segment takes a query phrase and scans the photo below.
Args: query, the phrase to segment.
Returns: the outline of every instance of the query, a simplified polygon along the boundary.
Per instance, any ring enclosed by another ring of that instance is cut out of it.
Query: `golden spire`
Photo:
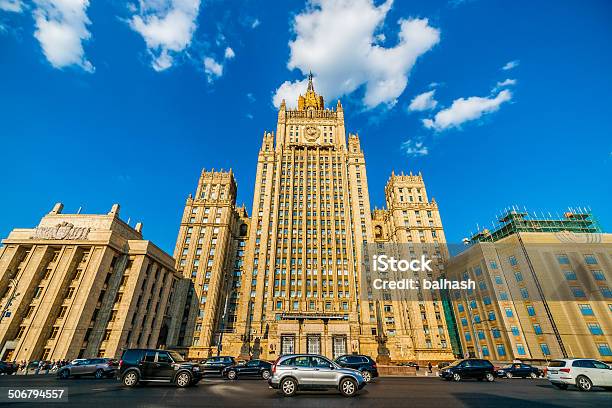
[[[308,81],[307,90],[305,94],[298,97],[298,110],[310,110],[308,109],[323,110],[324,108],[324,101],[322,96],[316,94],[313,83],[313,75],[311,71],[308,76]]]

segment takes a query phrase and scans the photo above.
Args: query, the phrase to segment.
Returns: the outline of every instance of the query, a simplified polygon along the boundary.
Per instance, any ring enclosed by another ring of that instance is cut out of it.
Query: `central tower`
[[[299,96],[297,109],[287,109],[284,99],[279,108],[276,134],[265,132],[259,155],[245,273],[243,279],[234,341],[228,335],[226,352],[233,353],[238,339],[242,346],[235,353],[245,357],[249,354],[271,359],[281,354],[303,352],[326,354],[332,356],[359,351],[364,327],[360,326],[360,305],[357,267],[360,263],[361,245],[372,234],[365,162],[357,135],[346,136],[343,109],[339,100],[334,109],[325,108],[323,97],[315,92],[312,75],[309,75],[306,93]],[[365,328],[372,342],[371,331]]]

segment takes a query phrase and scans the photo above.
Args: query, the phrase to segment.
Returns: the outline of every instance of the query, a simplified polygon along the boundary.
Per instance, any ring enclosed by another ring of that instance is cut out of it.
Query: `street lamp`
[[[13,300],[18,297],[21,293],[16,293],[17,285],[18,282],[13,278],[11,278],[9,282],[12,287],[12,290],[5,305],[2,310],[2,312],[0,315],[0,323],[1,323],[5,315]]]

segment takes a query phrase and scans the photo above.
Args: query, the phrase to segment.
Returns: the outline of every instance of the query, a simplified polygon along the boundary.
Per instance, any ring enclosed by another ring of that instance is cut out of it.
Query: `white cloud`
[[[152,66],[156,71],[161,71],[173,66],[175,55],[188,47],[191,43],[193,35],[197,27],[196,22],[200,5],[200,0],[140,0],[139,11],[133,15],[129,22],[131,28],[141,34],[153,59]]]
[[[260,20],[256,18],[255,18],[251,25],[251,28],[255,29],[257,27],[261,24]]]
[[[510,78],[503,80],[505,81],[498,82],[493,90],[494,92],[502,88],[516,85],[517,81],[516,79],[508,79]]]
[[[224,55],[225,59],[231,59],[235,57],[235,53],[232,48],[228,47],[226,47]]]
[[[205,71],[209,82],[211,82],[223,75],[223,65],[219,63],[210,57],[206,57],[203,62]]]
[[[62,68],[76,64],[88,72],[94,72],[94,66],[86,59],[83,47],[83,41],[90,39],[91,35],[87,27],[90,23],[86,11],[89,5],[89,0],[35,0],[36,7],[33,12],[36,29],[34,35],[41,45],[44,55],[54,68]]]
[[[506,63],[502,68],[502,70],[510,70],[517,67],[520,63],[520,61],[518,60],[514,60]]]
[[[295,82],[285,81],[277,90],[273,96],[273,104],[278,108],[284,99],[289,107],[297,107],[297,102],[299,95],[304,93],[306,89],[308,80],[304,79]],[[316,78],[314,81],[315,85],[315,89],[318,89]]]
[[[414,111],[423,111],[428,110],[435,109],[438,103],[434,97],[435,90],[423,93],[413,98],[407,110]]]
[[[19,0],[0,0],[0,10],[1,10],[9,12],[21,13],[23,10],[23,3]]]
[[[458,127],[465,122],[477,119],[485,114],[497,111],[502,103],[512,100],[512,93],[508,90],[502,90],[494,97],[478,97],[460,98],[455,100],[450,107],[437,112],[433,119],[424,119],[423,123],[425,127],[439,131],[454,127]]]
[[[408,140],[401,144],[401,148],[407,156],[412,157],[418,157],[427,155],[429,153],[428,148],[422,141]]]
[[[393,105],[406,87],[409,74],[418,57],[425,53],[439,42],[440,31],[430,26],[427,19],[399,19],[398,41],[394,47],[385,48],[377,44],[383,38],[378,31],[382,26],[393,2],[389,0],[376,7],[371,0],[311,0],[304,11],[296,16],[293,22],[294,40],[289,42],[290,54],[288,69],[298,69],[304,74],[312,70],[317,76],[317,91],[330,100],[349,94],[361,87],[365,87],[363,102],[368,109],[381,104]],[[274,105],[278,106],[283,98],[291,106],[296,105],[298,90],[303,93],[305,89],[303,80],[292,82],[285,82],[277,90],[273,98]]]

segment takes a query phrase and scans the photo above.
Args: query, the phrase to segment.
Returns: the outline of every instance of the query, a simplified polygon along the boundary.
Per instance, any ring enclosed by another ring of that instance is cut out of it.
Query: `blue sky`
[[[612,52],[610,47],[612,7],[608,1],[410,1],[382,2],[329,0],[306,3],[299,1],[274,2],[274,8],[252,1],[147,0],[142,2],[98,1],[0,0],[0,159],[2,163],[0,236],[6,237],[12,228],[31,227],[60,200],[68,212],[108,212],[114,202],[122,204],[121,217],[144,222],[144,236],[171,253],[186,196],[194,191],[201,168],[233,168],[239,185],[239,202],[251,207],[257,155],[264,130],[275,130],[277,101],[300,91],[305,72],[312,68],[316,87],[330,102],[339,97],[345,108],[347,129],[360,135],[367,162],[372,206],[384,205],[383,188],[392,170],[423,172],[430,196],[438,200],[448,241],[458,241],[479,225],[489,225],[496,213],[513,204],[539,211],[561,212],[569,206],[590,206],[606,231],[611,231],[612,99]]]

